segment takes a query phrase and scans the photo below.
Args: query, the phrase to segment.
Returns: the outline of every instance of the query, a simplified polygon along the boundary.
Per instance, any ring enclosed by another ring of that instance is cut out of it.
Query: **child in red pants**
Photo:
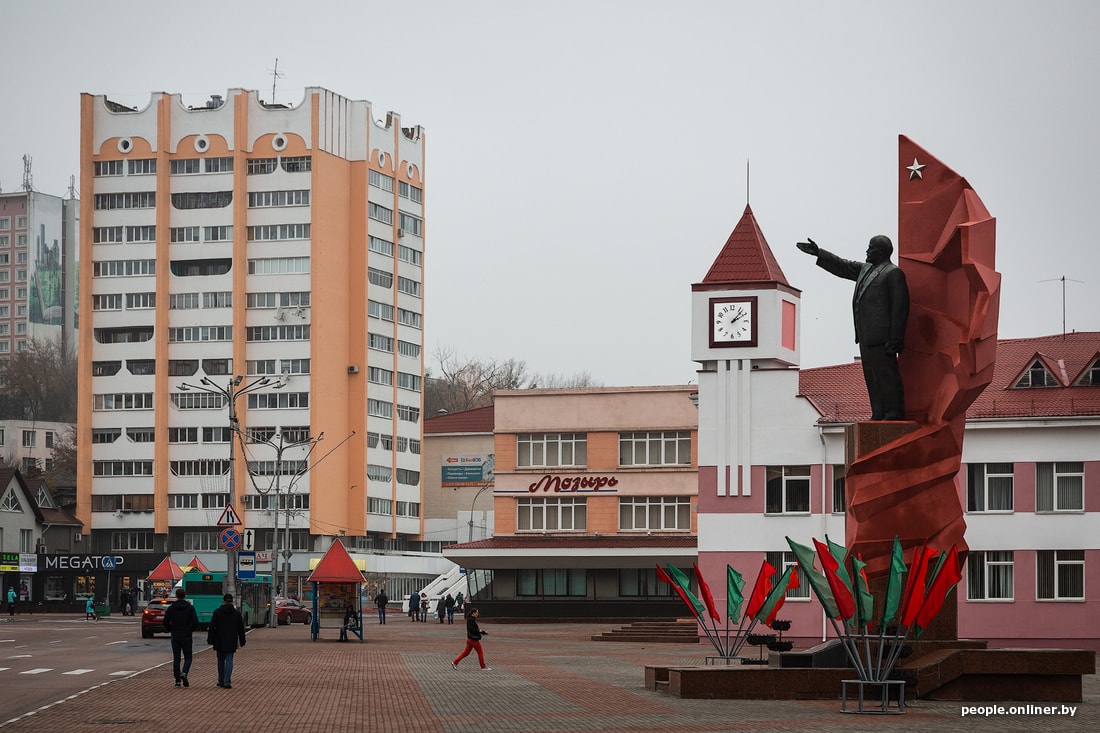
[[[466,608],[467,626],[467,637],[466,646],[463,652],[452,661],[452,667],[458,670],[458,663],[472,651],[476,651],[481,669],[484,670],[491,670],[491,668],[486,666],[482,647],[480,641],[482,637],[488,633],[479,627],[477,621],[479,611],[475,608]]]

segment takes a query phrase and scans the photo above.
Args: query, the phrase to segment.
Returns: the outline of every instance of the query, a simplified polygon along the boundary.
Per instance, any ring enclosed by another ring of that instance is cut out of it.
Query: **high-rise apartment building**
[[[299,105],[266,105],[255,91],[233,89],[199,107],[186,107],[179,95],[156,93],[144,109],[127,108],[98,95],[81,96],[82,273],[80,286],[79,419],[78,513],[91,534],[90,552],[201,552],[220,549],[218,519],[231,502],[261,553],[278,547],[275,528],[298,555],[328,546],[323,538],[343,536],[348,547],[418,548],[422,536],[420,471],[424,220],[424,137],[421,127],[403,127],[394,112],[377,121],[369,102],[350,100],[322,88],[309,88]]]
[[[76,314],[75,309],[76,262],[79,201],[37,192],[32,190],[0,194],[0,359],[25,349],[31,340],[57,341],[68,351],[75,347]]]

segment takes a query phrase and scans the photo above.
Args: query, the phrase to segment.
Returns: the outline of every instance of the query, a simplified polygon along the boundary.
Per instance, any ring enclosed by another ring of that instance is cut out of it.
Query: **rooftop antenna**
[[[1068,278],[1063,275],[1062,277],[1043,280],[1039,282],[1047,282],[1060,281],[1062,285],[1062,313],[1063,335],[1063,340],[1065,337],[1067,332],[1066,327],[1066,280],[1084,285],[1083,281]]]
[[[278,80],[284,76],[284,75],[278,72],[278,58],[276,58],[273,70],[270,72],[273,78],[271,104],[275,104],[276,85]]]
[[[75,175],[70,175],[70,182],[68,190],[69,198],[71,200],[75,200],[78,194],[75,187]]]
[[[33,191],[33,176],[31,171],[32,165],[32,159],[30,155],[26,154],[23,157],[24,171],[22,189],[28,192]]]
[[[750,161],[748,158],[746,161],[746,205],[748,206],[750,203]]]

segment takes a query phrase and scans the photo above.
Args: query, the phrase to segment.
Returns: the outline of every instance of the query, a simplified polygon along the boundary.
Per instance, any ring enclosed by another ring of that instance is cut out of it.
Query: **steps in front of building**
[[[649,620],[636,622],[590,637],[594,641],[653,643],[699,643],[699,635],[697,623],[693,620],[668,619],[670,620]]]

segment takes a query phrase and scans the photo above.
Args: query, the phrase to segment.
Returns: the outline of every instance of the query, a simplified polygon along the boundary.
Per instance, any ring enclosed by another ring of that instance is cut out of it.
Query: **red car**
[[[275,600],[275,611],[278,624],[285,625],[292,623],[297,623],[310,624],[312,620],[312,612],[298,601],[293,599],[280,598]]]
[[[167,633],[164,628],[164,619],[165,611],[172,601],[166,598],[155,598],[150,600],[147,606],[142,613],[141,626],[142,638],[153,638],[155,633]]]

